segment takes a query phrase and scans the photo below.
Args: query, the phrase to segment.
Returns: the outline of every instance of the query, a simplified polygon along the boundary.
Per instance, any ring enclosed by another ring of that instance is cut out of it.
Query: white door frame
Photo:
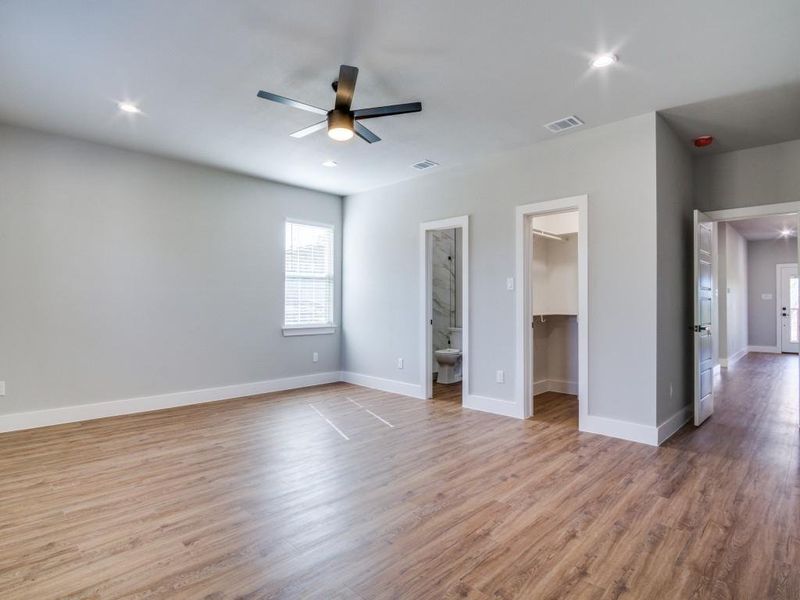
[[[791,268],[798,269],[798,263],[781,263],[776,265],[776,295],[775,299],[776,321],[776,346],[778,353],[783,353],[783,337],[782,333],[783,329],[783,325],[781,313],[779,306],[781,305],[783,289],[782,280],[783,282],[782,271],[783,268]]]
[[[533,416],[533,366],[532,303],[530,268],[532,257],[533,234],[529,223],[533,216],[577,210],[579,214],[578,249],[578,350],[579,369],[578,386],[579,410],[579,430],[588,422],[589,391],[588,380],[588,334],[589,328],[588,295],[588,195],[582,195],[517,206],[515,223],[516,235],[516,380],[516,403],[523,418]]]
[[[420,291],[419,306],[421,318],[420,323],[420,384],[425,399],[432,398],[432,362],[433,358],[431,325],[432,309],[431,252],[427,234],[431,231],[461,228],[461,261],[460,270],[462,293],[462,405],[466,403],[469,393],[470,338],[469,333],[470,316],[469,305],[470,292],[469,283],[469,214],[440,220],[424,222],[420,224]]]

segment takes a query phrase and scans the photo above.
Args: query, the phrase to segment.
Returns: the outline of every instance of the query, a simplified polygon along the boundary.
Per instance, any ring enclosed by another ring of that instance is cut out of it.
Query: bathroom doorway
[[[421,283],[423,315],[422,346],[420,350],[422,387],[426,398],[436,400],[462,402],[468,395],[468,313],[468,216],[437,221],[422,223],[421,228],[421,271],[423,279]]]

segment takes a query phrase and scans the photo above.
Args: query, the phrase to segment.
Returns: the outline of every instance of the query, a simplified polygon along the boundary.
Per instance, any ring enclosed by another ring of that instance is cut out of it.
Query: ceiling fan
[[[369,143],[379,142],[381,138],[360,123],[361,120],[415,112],[420,112],[422,108],[421,102],[415,102],[377,107],[351,110],[357,76],[358,68],[346,65],[340,65],[339,79],[331,84],[335,93],[335,107],[330,111],[269,92],[259,91],[256,96],[320,115],[325,115],[326,119],[291,134],[291,137],[301,138],[327,127],[329,137],[338,141],[350,140],[354,134]]]

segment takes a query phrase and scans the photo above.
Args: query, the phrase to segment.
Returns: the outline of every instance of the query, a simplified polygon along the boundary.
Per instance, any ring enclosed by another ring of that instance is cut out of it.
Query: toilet
[[[446,384],[456,383],[462,381],[462,368],[461,361],[462,357],[461,344],[461,328],[451,327],[449,330],[450,345],[453,347],[438,349],[433,353],[438,365],[437,383]]]

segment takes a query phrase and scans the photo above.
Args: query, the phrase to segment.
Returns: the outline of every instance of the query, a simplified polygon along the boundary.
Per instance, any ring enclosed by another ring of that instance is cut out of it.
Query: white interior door
[[[800,283],[797,264],[784,264],[778,266],[778,296],[780,352],[797,353],[800,349],[799,323],[800,313]]]
[[[697,427],[713,413],[713,355],[712,344],[713,286],[714,249],[713,236],[713,224],[705,214],[695,210],[694,215],[694,369],[694,423]]]

